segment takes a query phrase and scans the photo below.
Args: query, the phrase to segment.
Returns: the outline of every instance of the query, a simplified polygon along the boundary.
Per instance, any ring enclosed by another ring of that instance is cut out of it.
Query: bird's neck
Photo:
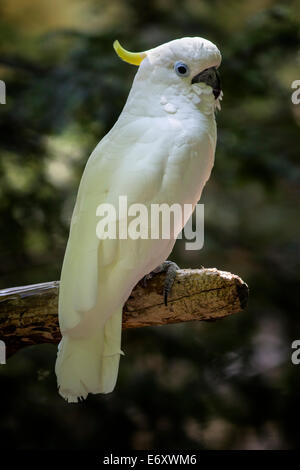
[[[206,86],[200,86],[196,85],[183,90],[175,87],[152,86],[149,92],[145,91],[145,86],[135,86],[135,89],[130,91],[124,110],[129,111],[133,116],[150,117],[160,117],[173,115],[183,119],[197,117],[200,113],[204,120],[215,121],[216,100],[214,98],[211,88]]]

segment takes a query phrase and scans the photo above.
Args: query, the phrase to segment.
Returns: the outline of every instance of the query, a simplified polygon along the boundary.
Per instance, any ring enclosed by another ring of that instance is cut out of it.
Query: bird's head
[[[221,54],[217,47],[211,42],[205,39],[198,37],[188,37],[174,40],[144,52],[133,53],[125,50],[118,41],[113,42],[115,50],[121,59],[129,63],[140,66],[136,79],[139,82],[147,82],[151,81],[151,86],[157,86],[161,91],[171,89],[173,93],[178,95],[189,96],[197,95],[198,98],[201,94],[211,97],[209,98],[218,106],[221,93],[221,84],[218,69],[221,62]]]

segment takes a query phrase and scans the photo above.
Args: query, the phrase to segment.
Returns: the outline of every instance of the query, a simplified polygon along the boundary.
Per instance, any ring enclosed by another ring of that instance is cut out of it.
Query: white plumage
[[[175,40],[140,54],[140,65],[124,108],[115,125],[96,147],[88,161],[82,177],[72,218],[69,237],[62,270],[59,300],[59,320],[63,338],[59,346],[56,368],[59,392],[68,402],[75,402],[91,393],[108,393],[113,390],[117,379],[121,346],[122,308],[132,289],[138,281],[165,260],[171,252],[181,226],[176,231],[174,240],[131,240],[99,240],[96,234],[96,208],[102,203],[118,204],[118,195],[127,195],[129,205],[133,203],[143,203],[149,208],[152,203],[189,203],[195,206],[208,179],[213,165],[216,141],[215,109],[219,98],[214,96],[212,87],[203,82],[193,84],[191,79],[206,69],[219,66],[221,59],[220,53],[216,46],[207,40],[196,37]],[[189,74],[182,77],[175,73],[174,66],[178,61],[186,63]]]

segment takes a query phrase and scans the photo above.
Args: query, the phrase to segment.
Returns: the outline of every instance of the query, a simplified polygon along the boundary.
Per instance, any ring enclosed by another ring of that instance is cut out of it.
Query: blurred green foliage
[[[156,0],[152,2],[129,1],[64,0],[51,2],[31,0],[4,0],[0,7],[0,78],[7,84],[7,105],[0,105],[0,204],[1,220],[0,243],[0,288],[58,279],[68,233],[69,222],[79,181],[86,161],[94,146],[111,127],[121,112],[136,70],[118,60],[112,49],[112,42],[117,37],[127,49],[144,50],[177,37],[198,35],[208,38],[218,45],[223,55],[221,70],[224,94],[223,109],[217,116],[219,133],[215,167],[201,202],[205,203],[205,247],[200,253],[187,252],[179,240],[172,256],[182,267],[213,266],[240,274],[250,286],[250,303],[246,312],[216,323],[176,325],[125,332],[122,343],[127,357],[121,360],[120,375],[115,392],[108,396],[93,396],[78,406],[67,405],[57,394],[53,368],[57,349],[51,345],[34,346],[21,351],[0,368],[0,411],[1,447],[22,449],[62,449],[127,447],[136,449],[167,448],[264,448],[296,448],[299,444],[300,396],[300,368],[291,364],[291,342],[300,338],[298,291],[300,279],[299,202],[299,141],[300,107],[291,103],[291,82],[300,78],[299,3],[291,1]]]

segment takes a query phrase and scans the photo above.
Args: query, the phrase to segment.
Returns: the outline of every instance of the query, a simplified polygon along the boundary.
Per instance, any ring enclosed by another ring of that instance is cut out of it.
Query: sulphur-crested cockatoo
[[[122,308],[137,282],[166,260],[184,223],[174,227],[172,238],[164,239],[105,238],[96,233],[98,219],[96,212],[99,205],[107,203],[117,206],[120,195],[127,196],[127,204],[141,203],[149,209],[152,204],[190,204],[194,208],[209,177],[213,166],[216,142],[215,108],[219,106],[220,92],[220,80],[217,70],[221,61],[220,51],[211,41],[198,37],[187,37],[169,42],[142,53],[132,53],[124,50],[116,40],[114,46],[117,53],[124,61],[139,66],[125,106],[115,125],[96,147],[89,158],[82,177],[72,218],[69,237],[62,269],[59,299],[59,321],[63,337],[59,346],[56,367],[59,392],[68,402],[75,402],[87,397],[88,393],[109,393],[114,389],[117,378],[121,348]]]

